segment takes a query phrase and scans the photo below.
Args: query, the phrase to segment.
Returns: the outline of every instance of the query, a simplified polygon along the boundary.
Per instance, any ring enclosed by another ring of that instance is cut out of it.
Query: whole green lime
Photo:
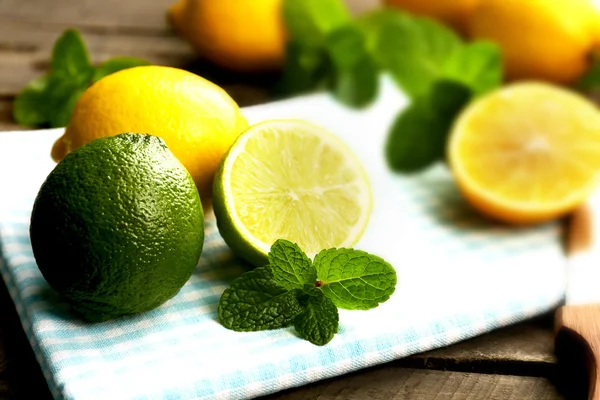
[[[124,133],[119,135],[97,139],[68,154],[49,175],[39,191],[33,207],[30,229],[31,244],[38,267],[51,287],[64,296],[74,309],[90,320],[100,321],[153,309],[174,296],[190,277],[200,257],[204,238],[204,216],[199,196],[193,179],[160,138],[143,134]]]

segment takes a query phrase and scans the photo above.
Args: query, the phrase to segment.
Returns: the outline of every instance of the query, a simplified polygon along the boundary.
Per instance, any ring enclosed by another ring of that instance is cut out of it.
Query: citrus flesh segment
[[[325,248],[354,246],[366,228],[372,205],[371,192],[366,174],[360,162],[347,146],[331,134],[303,121],[270,121],[253,126],[237,140],[226,157],[215,179],[214,197],[214,208],[221,234],[234,251],[256,265],[264,264],[271,245],[278,239],[286,239],[296,243],[310,256]]]
[[[456,122],[450,136],[448,152],[449,162],[458,185],[467,199],[484,214],[511,223],[535,223],[558,217],[570,211],[584,201],[599,182],[600,162],[600,114],[590,102],[576,94],[547,84],[532,82],[525,82],[509,85],[476,101],[466,108]]]

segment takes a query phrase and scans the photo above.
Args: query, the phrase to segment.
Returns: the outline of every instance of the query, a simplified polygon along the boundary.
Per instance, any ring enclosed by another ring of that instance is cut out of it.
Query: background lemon
[[[384,0],[385,4],[397,7],[403,9],[412,13],[429,17],[436,19],[448,25],[464,35],[467,31],[468,21],[476,6],[481,0],[452,0],[454,1],[440,0]]]
[[[592,4],[592,0],[483,0],[474,11],[469,24],[469,35],[476,39],[488,39],[497,42],[502,50],[508,79],[538,79],[564,84],[573,82],[587,70],[591,61],[591,53],[598,42],[598,9]]]
[[[215,172],[222,158],[238,135],[246,129],[248,125],[238,106],[224,90],[197,75],[174,68],[155,66],[131,68],[107,76],[90,87],[79,99],[64,135],[56,142],[52,150],[52,156],[57,162],[71,151],[97,138],[115,135],[126,132],[148,133],[161,137],[175,155],[189,171],[202,195],[208,193]]]
[[[274,69],[283,65],[286,39],[281,9],[283,0],[180,0],[169,9],[169,17],[175,28],[197,48],[202,56],[224,67],[236,70],[249,71]]]
[[[278,239],[286,239],[298,244],[311,258],[322,249],[336,247],[351,247],[358,241],[366,228],[372,207],[371,191],[367,176],[360,162],[348,147],[336,137],[320,128],[303,121],[284,120],[267,122],[255,125],[239,137],[223,161],[215,178],[213,204],[219,230],[223,238],[235,253],[257,266],[264,265],[271,245]]]
[[[531,223],[544,221],[561,216],[571,211],[585,200],[600,181],[600,113],[593,104],[581,96],[562,88],[544,83],[522,82],[506,86],[475,101],[462,112],[450,134],[448,152],[449,163],[456,181],[468,201],[484,214],[509,223]]]

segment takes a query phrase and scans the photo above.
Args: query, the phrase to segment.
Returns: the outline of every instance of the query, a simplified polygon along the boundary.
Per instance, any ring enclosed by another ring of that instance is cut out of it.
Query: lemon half
[[[506,86],[475,101],[463,111],[456,122],[449,139],[448,159],[458,185],[472,205],[486,215],[506,222],[520,224],[546,221],[566,214],[582,203],[598,185],[600,177],[600,113],[592,103],[576,93],[550,84],[534,82],[523,82]]]
[[[311,257],[325,248],[354,246],[366,228],[372,207],[372,196],[366,172],[356,155],[337,137],[318,127],[303,121],[282,120],[261,123],[252,127],[238,138],[224,159],[216,175],[213,188],[214,209],[220,234],[235,253],[255,265],[265,265],[270,246],[278,239],[286,239],[296,243]]]

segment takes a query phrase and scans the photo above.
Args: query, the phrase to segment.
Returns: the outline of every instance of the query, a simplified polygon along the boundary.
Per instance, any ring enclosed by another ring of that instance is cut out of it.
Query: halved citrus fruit
[[[213,204],[219,230],[223,238],[235,253],[255,265],[265,265],[270,247],[278,239],[286,239],[296,243],[311,257],[325,248],[354,246],[365,230],[372,207],[372,197],[367,176],[360,161],[340,139],[318,127],[303,121],[283,120],[260,123],[252,127],[238,138],[224,159],[216,175],[213,188]]]
[[[566,214],[584,201],[600,181],[600,113],[591,102],[569,90],[544,83],[524,82],[508,85],[473,102],[461,113],[451,132],[448,145],[448,160],[456,181],[467,200],[484,214],[506,222],[520,224],[546,221]]]

